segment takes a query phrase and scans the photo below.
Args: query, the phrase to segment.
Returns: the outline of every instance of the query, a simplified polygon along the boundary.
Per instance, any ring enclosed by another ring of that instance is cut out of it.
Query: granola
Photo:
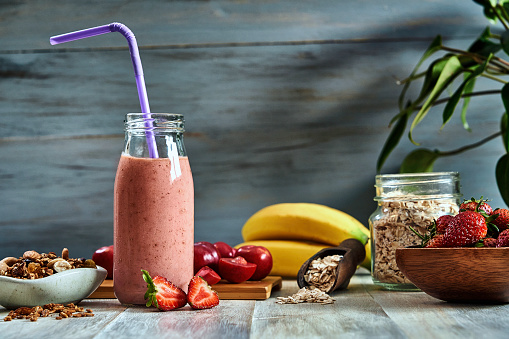
[[[22,257],[17,258],[13,257],[6,257],[0,261],[0,275],[23,279],[37,279],[46,277],[69,269],[80,268],[96,268],[94,260],[82,258],[74,259],[68,257],[68,249],[64,248],[62,252],[62,257],[57,256],[54,252],[45,253],[41,253],[31,250],[24,253]]]
[[[48,317],[52,314],[58,315],[54,319],[60,320],[65,318],[88,317],[92,317],[95,315],[91,309],[85,309],[76,305],[72,303],[64,305],[51,303],[42,306],[28,307],[20,307],[14,310],[11,310],[5,318],[4,316],[4,321],[11,321],[15,319],[28,319],[31,321],[37,321],[39,317]]]
[[[380,203],[381,213],[375,218],[371,219],[374,249],[373,276],[378,282],[392,284],[412,284],[402,273],[397,266],[395,256],[395,251],[397,248],[420,245],[421,239],[409,228],[411,227],[421,234],[425,234],[428,228],[438,216],[446,214],[456,214],[458,211],[456,200],[424,200],[414,199],[413,201],[411,196],[404,196],[400,197],[394,197],[389,201],[383,201]]]

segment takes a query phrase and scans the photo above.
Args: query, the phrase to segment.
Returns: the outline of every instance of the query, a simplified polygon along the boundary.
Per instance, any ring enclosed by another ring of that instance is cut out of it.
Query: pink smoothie
[[[118,165],[114,191],[114,293],[122,304],[145,304],[144,296],[147,286],[142,277],[141,269],[147,270],[151,276],[161,275],[187,292],[187,286],[193,275],[194,209],[194,193],[192,176],[188,157],[179,157],[181,176],[171,175],[171,158],[136,158],[123,154]]]

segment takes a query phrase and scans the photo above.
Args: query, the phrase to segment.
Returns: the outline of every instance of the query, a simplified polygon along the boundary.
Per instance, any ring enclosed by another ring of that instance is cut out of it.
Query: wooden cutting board
[[[220,299],[227,300],[262,300],[267,299],[270,297],[272,290],[277,290],[281,288],[282,284],[282,278],[278,276],[269,276],[260,281],[248,281],[237,284],[230,283],[223,280],[217,284],[213,285],[212,288],[217,292]],[[115,297],[113,290],[113,280],[105,280],[92,295],[87,297],[93,299],[114,299]]]

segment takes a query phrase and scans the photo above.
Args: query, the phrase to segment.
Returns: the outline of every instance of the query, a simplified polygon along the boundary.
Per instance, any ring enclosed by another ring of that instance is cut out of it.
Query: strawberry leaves
[[[142,272],[144,281],[147,283],[147,290],[144,296],[144,299],[147,300],[146,305],[147,307],[154,306],[157,308],[158,306],[156,295],[157,293],[157,289],[149,273],[145,270],[141,270]]]

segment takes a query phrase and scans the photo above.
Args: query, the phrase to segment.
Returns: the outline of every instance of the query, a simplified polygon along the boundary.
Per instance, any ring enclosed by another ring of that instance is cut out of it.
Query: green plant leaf
[[[410,127],[409,138],[413,144],[419,145],[413,140],[412,133],[416,126],[423,120],[434,103],[438,99],[441,94],[454,79],[465,70],[462,65],[457,56],[449,56],[439,76],[433,89],[429,95],[426,101],[421,108],[415,117]]]
[[[429,172],[433,171],[433,167],[435,160],[439,157],[439,153],[436,151],[432,151],[428,149],[417,149],[408,154],[403,161],[400,168],[400,173],[410,173]]]
[[[468,74],[465,74],[465,79],[450,98],[447,103],[444,109],[443,114],[443,123],[441,129],[442,129],[452,116],[462,96],[466,92],[471,92],[476,78],[480,76],[485,70],[493,55],[490,54],[483,64],[478,66],[474,67],[472,72]],[[462,114],[462,121],[465,117],[464,125],[465,127],[466,119],[466,108],[464,104]],[[465,128],[469,129],[467,123]],[[473,83],[470,85],[471,81]]]
[[[502,117],[501,126],[501,130],[503,134],[503,138],[504,146],[509,153],[509,119],[507,118],[507,114],[509,114],[509,83],[503,86],[501,92],[502,99],[504,106],[505,110],[505,114]]]
[[[415,67],[409,77],[411,79],[413,79],[423,62],[433,54],[441,49],[442,45],[442,39],[440,35],[437,35],[428,47]],[[405,83],[400,95],[399,100],[398,99],[400,111],[402,111],[404,106],[405,96],[411,82],[411,80]]]
[[[492,37],[491,31],[489,26],[485,28],[485,29],[476,41],[469,47],[468,52],[475,53],[487,57],[491,54],[495,54],[502,49],[502,45],[494,42],[489,39]]]
[[[377,172],[379,173],[383,165],[390,154],[398,144],[406,128],[407,123],[408,119],[408,115],[404,115],[399,118],[396,124],[391,131],[384,145],[377,161]]]
[[[503,199],[507,206],[509,206],[509,153],[506,153],[501,157],[497,163],[496,168],[496,178],[498,187],[501,195]]]
[[[416,107],[421,104],[429,95],[435,86],[444,68],[447,63],[448,59],[451,55],[449,55],[442,58],[436,60],[431,63],[426,72],[425,78],[421,88],[420,94],[415,101],[408,103],[405,109],[401,110],[396,116],[394,116],[390,122],[390,126],[404,115],[410,115],[417,109]]]
[[[497,0],[472,0],[476,3],[484,7],[484,15],[489,19],[493,21],[497,21],[497,16],[496,16],[494,7],[497,5]]]
[[[501,123],[501,127],[502,137],[505,149],[506,149],[506,152],[509,152],[509,117],[507,112],[505,112],[502,116]]]
[[[466,116],[467,111],[470,101],[471,97],[467,96],[465,96],[463,100],[463,104],[461,114],[461,119],[464,129],[468,131],[472,131],[471,130],[467,121]],[[467,94],[472,93],[475,86],[476,80],[478,78],[473,78],[467,83],[463,92],[465,94]]]

